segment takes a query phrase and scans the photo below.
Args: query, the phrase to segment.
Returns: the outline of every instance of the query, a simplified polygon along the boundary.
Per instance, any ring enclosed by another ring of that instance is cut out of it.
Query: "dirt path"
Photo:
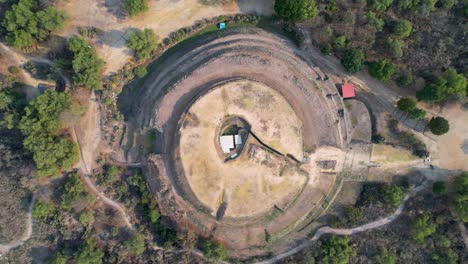
[[[427,186],[427,181],[422,184],[414,189],[410,194],[406,195],[401,204],[395,211],[392,215],[386,217],[373,222],[368,223],[364,225],[353,228],[347,229],[339,229],[333,228],[326,226],[321,228],[317,230],[314,236],[309,240],[297,247],[266,261],[258,262],[258,264],[269,264],[274,263],[280,260],[293,255],[299,252],[314,242],[318,240],[322,236],[327,234],[340,235],[351,235],[355,234],[380,227],[388,224],[395,220],[401,214],[403,210],[405,205],[409,198],[415,195],[422,190]]]
[[[27,226],[25,231],[23,235],[18,239],[11,242],[7,244],[0,244],[0,256],[6,253],[10,250],[17,247],[22,245],[28,240],[29,240],[32,235],[33,227],[33,222],[32,211],[34,204],[36,200],[36,192],[33,196],[30,204],[28,210],[26,217],[26,224]]]
[[[101,201],[108,206],[113,208],[121,213],[123,221],[124,221],[125,225],[131,229],[135,229],[131,223],[129,215],[126,212],[125,207],[121,204],[105,196],[106,195],[97,189],[93,182],[89,177],[90,172],[87,165],[82,151],[80,146],[80,160],[79,165],[80,163],[79,169],[81,172],[81,178],[91,192]],[[72,138],[81,146],[80,140],[77,136],[75,126],[71,130],[72,134]]]

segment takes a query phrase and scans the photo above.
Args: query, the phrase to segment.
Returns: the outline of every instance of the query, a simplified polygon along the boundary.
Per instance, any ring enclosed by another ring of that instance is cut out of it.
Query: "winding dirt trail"
[[[28,210],[26,217],[26,229],[23,235],[18,239],[11,242],[7,244],[0,244],[0,255],[6,253],[10,250],[17,247],[22,245],[28,240],[31,238],[33,230],[33,223],[32,210],[36,200],[36,192],[33,196],[30,204]]]
[[[427,181],[422,184],[414,189],[411,193],[406,195],[401,204],[395,211],[393,214],[386,217],[373,222],[368,223],[364,225],[353,228],[347,229],[338,229],[327,226],[318,229],[313,237],[297,247],[266,261],[256,263],[258,264],[271,264],[276,262],[280,260],[293,255],[297,253],[319,239],[323,235],[327,234],[340,235],[351,235],[355,234],[380,227],[388,224],[392,222],[400,216],[403,211],[405,205],[408,200],[422,190],[427,186]]]

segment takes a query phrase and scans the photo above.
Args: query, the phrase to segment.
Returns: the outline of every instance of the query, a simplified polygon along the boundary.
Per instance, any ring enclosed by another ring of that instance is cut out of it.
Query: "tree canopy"
[[[78,146],[73,141],[57,135],[62,126],[60,116],[64,111],[69,109],[72,103],[71,95],[67,93],[59,93],[52,90],[47,90],[46,92],[32,100],[25,109],[25,113],[21,119],[19,126],[22,133],[26,136],[23,142],[25,149],[31,152],[40,176],[50,176],[57,175],[59,171],[68,170],[78,159]]]
[[[440,135],[444,134],[448,132],[450,127],[448,122],[449,121],[442,117],[435,117],[431,119],[428,125],[429,128],[432,134],[433,133],[435,135]]]
[[[378,11],[384,11],[389,7],[390,7],[393,2],[393,0],[370,0],[370,4],[372,9]]]
[[[436,224],[431,222],[429,215],[422,215],[415,218],[415,219],[412,225],[411,230],[411,237],[416,241],[419,243],[423,243],[426,237],[427,237],[435,233],[437,226]]]
[[[152,29],[148,29],[141,30],[135,31],[131,33],[127,42],[128,47],[134,50],[137,60],[144,60],[150,58],[151,54],[156,48],[156,37]]]
[[[400,101],[397,102],[397,106],[400,110],[405,112],[409,112],[412,110],[416,108],[416,100],[413,99],[408,97],[404,97],[398,100]]]
[[[71,173],[68,177],[65,182],[61,193],[61,207],[65,209],[69,209],[73,208],[75,202],[78,200],[87,196],[87,193],[85,187],[76,173]]]
[[[393,27],[393,32],[397,37],[401,39],[409,37],[412,31],[412,24],[410,21],[406,20],[403,20],[396,22],[394,28]]]
[[[77,264],[99,264],[103,263],[104,252],[103,252],[99,249],[96,246],[96,242],[91,238],[89,238],[85,240],[85,241],[81,246],[79,250],[76,255],[76,259],[75,259]]]
[[[35,203],[32,212],[32,216],[36,219],[46,220],[48,218],[52,215],[54,214],[55,210],[54,205],[51,203],[44,201],[38,201],[36,202]]]
[[[369,11],[367,15],[367,20],[369,25],[373,26],[377,32],[381,32],[382,31],[385,24],[384,20],[378,17],[374,12],[370,11]]]
[[[91,89],[99,89],[102,77],[102,70],[104,63],[98,56],[94,48],[88,44],[84,38],[75,36],[69,39],[68,42],[69,49],[73,52],[72,66],[74,73],[73,79],[75,85],[87,87]]]
[[[425,101],[432,102],[439,102],[447,99],[453,96],[463,97],[466,96],[467,90],[467,81],[466,77],[462,74],[458,74],[455,69],[449,68],[434,82],[432,82],[425,86],[423,90],[418,91],[417,94],[418,99]]]
[[[6,38],[9,43],[18,48],[28,47],[33,45],[38,41],[45,41],[52,31],[63,27],[66,17],[64,13],[52,7],[41,9],[37,0],[19,0],[18,3],[12,5],[10,9],[6,12],[2,24],[6,32]]]
[[[356,255],[356,251],[350,244],[350,238],[343,236],[337,236],[333,235],[323,243],[321,251],[320,259],[322,263],[329,264],[346,264],[349,262],[349,258]]]
[[[403,189],[401,187],[393,185],[388,185],[390,186],[385,186],[383,189],[383,199],[386,204],[389,204],[395,207],[399,205],[403,199],[404,193]]]
[[[381,59],[381,60],[376,61],[369,64],[369,68],[368,69],[371,76],[379,80],[384,80],[382,81],[390,80],[394,72],[394,67],[392,63],[385,59]]]
[[[206,258],[212,262],[217,263],[224,260],[228,257],[228,252],[226,248],[222,245],[209,240],[204,242],[202,249]]]
[[[398,39],[390,37],[388,37],[386,41],[386,47],[387,45],[389,55],[393,57],[394,58],[400,58],[403,56],[403,52],[404,42]]]
[[[468,172],[465,172],[455,178],[455,181],[456,193],[453,199],[453,207],[464,223],[468,222]]]
[[[316,4],[315,0],[276,0],[274,7],[275,11],[279,16],[288,21],[303,21],[307,19],[314,18],[318,15],[319,11]]]
[[[352,49],[347,51],[346,52],[341,60],[342,65],[344,66],[347,71],[351,73],[355,73],[361,70],[364,66],[364,62],[365,56],[362,50],[359,49],[355,50]]]
[[[123,4],[123,8],[127,13],[130,16],[134,16],[140,14],[140,13],[148,11],[148,0],[124,0]]]
[[[138,255],[142,254],[145,250],[145,237],[141,234],[137,233],[133,233],[135,234],[131,235],[130,239],[125,242],[124,244],[130,253]]]

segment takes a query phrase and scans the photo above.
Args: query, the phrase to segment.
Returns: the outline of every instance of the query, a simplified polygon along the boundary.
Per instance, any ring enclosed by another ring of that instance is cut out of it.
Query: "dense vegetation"
[[[144,60],[150,58],[151,54],[156,48],[156,37],[152,29],[145,29],[132,32],[130,35],[127,43],[128,47],[134,50],[137,60]]]
[[[71,95],[67,93],[59,93],[48,89],[46,92],[32,100],[26,108],[18,126],[21,131],[25,136],[23,143],[25,149],[31,152],[40,176],[51,176],[56,175],[61,171],[70,169],[73,164],[78,161],[78,146],[72,140],[60,135],[62,127],[61,115],[66,111],[70,110],[72,103]]]
[[[6,40],[14,46],[20,48],[32,46],[38,41],[42,41],[46,40],[52,31],[62,28],[65,21],[65,14],[52,7],[42,8],[38,0],[19,0],[15,5],[14,3],[5,14],[2,25],[6,33]]]
[[[410,117],[417,120],[422,119],[426,116],[426,111],[417,107],[417,103],[414,99],[405,97],[403,97],[397,102],[397,106],[401,111],[409,113]]]
[[[134,16],[139,14],[148,10],[148,4],[149,0],[124,0],[123,5],[123,9],[126,11],[129,16]]]
[[[275,3],[274,8],[277,14],[284,19],[288,21],[304,21],[304,20],[316,17],[319,11],[316,5],[315,0],[276,0]]]
[[[466,96],[467,81],[466,77],[461,74],[457,73],[456,69],[449,68],[439,77],[434,81],[429,83],[425,86],[423,90],[419,91],[417,94],[418,99],[430,102],[439,102],[447,99],[451,97],[462,97]]]
[[[75,85],[82,86],[92,89],[99,89],[100,87],[102,76],[102,70],[104,63],[98,56],[94,48],[88,44],[84,38],[80,37],[73,37],[68,40],[68,45],[70,50],[73,54],[72,67],[73,67],[74,75],[73,79]]]
[[[464,223],[468,222],[468,172],[464,172],[464,173],[458,176],[455,180],[455,186],[456,192],[453,199],[453,206],[458,215]]]
[[[356,254],[356,250],[350,245],[350,241],[349,237],[343,236],[332,236],[326,240],[322,247],[320,261],[325,264],[348,264],[350,257],[357,255]]]

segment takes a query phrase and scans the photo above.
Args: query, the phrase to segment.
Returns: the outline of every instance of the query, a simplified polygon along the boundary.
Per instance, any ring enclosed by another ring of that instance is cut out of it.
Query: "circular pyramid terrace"
[[[150,184],[161,208],[161,213],[168,216],[182,229],[190,229],[205,237],[214,239],[228,247],[233,257],[244,258],[285,250],[310,232],[311,223],[322,214],[336,189],[338,175],[342,168],[347,142],[346,119],[339,115],[339,109],[345,109],[339,96],[326,96],[337,92],[332,82],[325,80],[322,73],[303,57],[301,51],[288,40],[258,29],[227,29],[222,36],[211,35],[198,38],[173,52],[164,59],[136,95],[135,121],[142,130],[155,129],[161,132],[159,153],[148,156],[147,178],[155,179],[155,184]]]

